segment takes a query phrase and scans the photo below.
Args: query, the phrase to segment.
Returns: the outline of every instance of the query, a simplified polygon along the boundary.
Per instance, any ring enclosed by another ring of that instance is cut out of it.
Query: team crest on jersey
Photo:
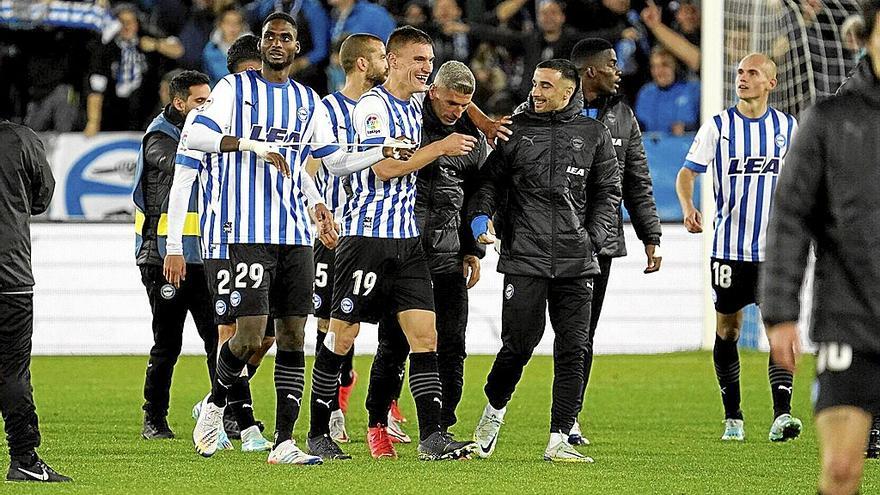
[[[215,304],[215,310],[216,314],[220,316],[225,315],[227,311],[227,307],[226,303],[222,300],[218,300]]]
[[[508,284],[505,289],[504,293],[505,297],[506,300],[510,300],[513,296],[515,291],[514,287],[512,284]]]
[[[160,290],[160,294],[163,299],[169,300],[173,298],[176,294],[176,290],[174,286],[170,284],[164,284]]]
[[[347,314],[351,313],[354,309],[354,305],[353,301],[349,298],[344,298],[341,302],[340,307],[343,312]]]
[[[233,291],[230,295],[230,303],[232,307],[237,307],[241,302],[241,295],[239,291]]]
[[[298,119],[302,122],[306,122],[308,119],[308,112],[306,108],[300,108],[298,109],[297,114]]]
[[[322,298],[317,294],[313,294],[313,305],[316,310],[320,308],[322,304]]]
[[[783,148],[785,147],[787,142],[785,137],[781,134],[777,134],[775,137],[775,143],[778,149],[779,148]]]
[[[380,118],[378,114],[373,113],[367,116],[365,122],[365,129],[366,135],[377,135],[381,133],[381,129]]]
[[[573,148],[576,151],[580,151],[584,149],[585,143],[583,139],[579,137],[575,137],[571,139],[571,144]]]

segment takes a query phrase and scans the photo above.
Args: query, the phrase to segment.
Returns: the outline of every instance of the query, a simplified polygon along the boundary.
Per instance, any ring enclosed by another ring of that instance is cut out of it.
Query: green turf
[[[813,493],[817,474],[817,445],[809,411],[811,360],[806,358],[796,383],[794,411],[807,425],[801,439],[785,444],[772,444],[766,439],[772,411],[766,373],[766,354],[743,353],[743,391],[747,441],[742,444],[721,444],[721,407],[709,353],[686,353],[645,356],[598,356],[582,423],[593,445],[580,449],[597,459],[593,465],[555,465],[540,460],[547,441],[552,363],[549,357],[535,357],[527,369],[509,408],[496,451],[491,459],[435,463],[417,462],[415,445],[399,446],[400,461],[373,462],[363,441],[366,419],[362,406],[366,390],[363,378],[355,390],[348,426],[355,441],[346,448],[356,459],[311,467],[267,465],[265,455],[225,451],[205,460],[192,449],[190,409],[207,387],[203,359],[182,357],[175,375],[170,423],[180,438],[172,441],[145,441],[139,438],[141,423],[141,391],[146,357],[36,357],[32,370],[44,441],[40,454],[62,472],[74,477],[77,483],[62,487],[2,484],[0,492],[7,493],[274,493],[289,490],[294,494],[327,493],[529,493],[542,494],[569,493],[687,493]],[[482,388],[492,357],[474,355],[467,360],[465,396],[458,410],[460,422],[453,430],[461,437],[469,437],[485,402]],[[275,409],[269,366],[255,377],[256,416],[271,424]],[[880,490],[880,468],[872,461],[866,469],[863,494]],[[411,419],[408,430],[415,437],[415,410],[406,390],[402,407]],[[308,420],[305,412],[299,421],[296,435],[302,445]],[[369,357],[357,357],[356,366],[362,377],[367,377]]]

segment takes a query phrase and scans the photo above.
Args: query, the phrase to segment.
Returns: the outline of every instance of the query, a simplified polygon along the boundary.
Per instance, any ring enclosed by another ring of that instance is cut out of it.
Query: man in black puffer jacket
[[[596,257],[614,231],[617,209],[621,197],[617,158],[608,129],[599,121],[583,116],[577,68],[567,60],[555,59],[540,63],[534,74],[530,109],[513,117],[511,140],[500,143],[481,170],[481,187],[470,204],[471,229],[480,242],[492,242],[488,229],[489,217],[498,211],[503,242],[497,270],[505,274],[502,314],[502,344],[484,389],[489,400],[475,433],[479,456],[488,457],[494,449],[505,410],[524,368],[544,331],[547,304],[556,336],[554,344],[554,380],[549,443],[543,457],[549,461],[590,462],[589,458],[578,453],[567,441],[576,416],[583,379],[583,359],[587,347],[592,283],[599,270]],[[499,197],[506,197],[499,212]]]
[[[475,79],[467,65],[457,61],[448,61],[440,67],[431,88],[426,96],[423,111],[422,146],[441,140],[453,133],[468,134],[479,141],[469,154],[462,156],[442,156],[418,172],[415,212],[432,279],[437,326],[437,352],[442,394],[441,428],[445,431],[456,422],[455,410],[462,396],[466,332],[468,312],[468,291],[479,279],[481,259],[486,248],[476,243],[462,219],[464,208],[477,183],[479,169],[487,154],[486,139],[466,114],[475,89]],[[388,425],[388,434],[405,441],[397,425],[389,425],[388,414],[391,401],[399,391],[409,347],[394,314],[380,322],[378,347],[371,371],[367,407],[370,415],[369,426]]]
[[[644,273],[653,273],[660,269],[661,259],[659,251],[661,225],[654,198],[652,180],[648,166],[640,129],[632,110],[623,100],[623,95],[619,94],[620,71],[613,46],[606,40],[599,38],[588,38],[577,43],[572,51],[571,60],[580,71],[581,83],[584,99],[584,115],[597,119],[609,128],[618,159],[622,194],[622,204],[627,208],[633,228],[643,245],[647,263]],[[614,232],[598,254],[600,273],[594,280],[593,295],[591,307],[589,344],[584,363],[584,384],[581,396],[581,405],[589,381],[593,357],[592,346],[608,283],[613,258],[626,256],[622,209],[618,208]],[[576,422],[569,441],[576,445],[590,443],[581,433],[579,426]]]

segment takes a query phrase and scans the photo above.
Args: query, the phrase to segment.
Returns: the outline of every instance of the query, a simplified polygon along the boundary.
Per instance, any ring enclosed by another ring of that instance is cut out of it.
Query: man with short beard
[[[217,249],[228,249],[231,276],[227,286],[232,314],[236,317],[236,334],[220,348],[216,377],[210,395],[203,400],[193,437],[197,453],[208,458],[215,453],[230,386],[237,380],[250,357],[260,349],[269,315],[275,318],[277,351],[275,363],[276,417],[275,443],[267,461],[271,464],[320,464],[321,458],[303,453],[293,441],[293,427],[299,413],[305,379],[304,324],[312,308],[312,287],[314,282],[312,236],[306,202],[313,207],[322,241],[333,243],[332,217],[305,167],[307,155],[324,160],[335,174],[351,173],[366,168],[395,152],[383,143],[364,153],[345,153],[337,147],[326,110],[313,90],[289,79],[293,60],[299,48],[296,23],[287,13],[272,13],[263,23],[260,50],[263,61],[261,70],[228,75],[222,79],[191,124],[185,127],[178,151],[175,185],[193,181],[200,160],[189,155],[223,161],[223,179],[211,182],[220,192],[210,200],[211,217],[203,221],[204,230],[219,233]],[[169,230],[184,220],[187,197],[174,187],[169,211]],[[177,260],[165,261],[174,284],[186,271]]]
[[[348,36],[341,45],[339,56],[341,66],[347,75],[344,88],[325,97],[322,101],[327,110],[339,144],[356,144],[355,130],[352,124],[352,113],[357,102],[364,93],[385,82],[388,71],[384,41],[375,36],[361,33]],[[314,248],[315,272],[314,314],[317,319],[317,333],[316,350],[321,348],[330,325],[330,313],[334,284],[335,252],[317,241]],[[343,360],[338,397],[333,403],[330,421],[330,435],[336,442],[345,443],[350,441],[345,426],[345,415],[350,395],[357,377],[352,365],[353,346]],[[343,186],[343,177],[333,175],[327,167],[316,160],[309,160],[310,171],[315,170],[316,184],[334,218],[336,225],[341,222],[346,196]]]

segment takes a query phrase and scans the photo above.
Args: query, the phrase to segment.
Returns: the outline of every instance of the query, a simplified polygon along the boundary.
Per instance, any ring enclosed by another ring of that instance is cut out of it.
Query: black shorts
[[[335,267],[335,251],[328,249],[319,241],[315,243],[314,251],[315,273],[313,303],[315,317],[319,319],[330,319],[331,309],[333,298],[333,292]]]
[[[416,309],[434,311],[431,277],[420,238],[398,239],[373,238],[358,236],[347,236],[341,238],[336,250],[336,268],[333,291],[332,318],[354,323],[378,323],[386,313],[396,314],[403,311]]]
[[[710,275],[713,300],[716,312],[724,314],[734,314],[748,305],[757,302],[757,294],[759,279],[760,263],[754,262],[735,261],[716,258],[710,258]]]
[[[229,304],[233,317],[269,315],[275,318],[291,316],[305,316],[312,313],[312,295],[314,279],[313,247],[265,244],[230,244],[230,262],[231,290],[229,297]]]
[[[814,411],[818,413],[824,409],[837,406],[853,406],[864,410],[875,416],[880,415],[880,354],[862,352],[845,343],[823,342],[818,344],[819,350],[816,366],[817,375],[813,392]]]
[[[207,259],[203,261],[209,291],[212,297],[214,312],[214,322],[218,325],[234,325],[236,321],[235,317],[231,315],[229,302],[230,286],[230,281],[229,260]],[[275,337],[274,322],[273,318],[269,318],[267,325],[265,336],[270,337]]]

